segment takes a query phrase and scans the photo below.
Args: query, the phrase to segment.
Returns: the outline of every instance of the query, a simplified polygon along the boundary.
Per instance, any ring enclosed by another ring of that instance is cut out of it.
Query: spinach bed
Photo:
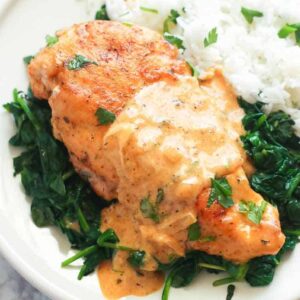
[[[68,153],[64,145],[53,137],[51,125],[51,111],[47,102],[36,99],[30,89],[27,94],[13,90],[13,102],[5,104],[4,108],[13,115],[18,132],[8,141],[12,146],[21,147],[22,153],[13,159],[15,175],[20,174],[26,194],[32,198],[31,211],[32,220],[38,227],[51,226],[56,226],[65,234],[73,248],[78,250],[77,254],[63,262],[61,266],[67,266],[79,258],[83,258],[83,264],[78,276],[79,279],[93,272],[100,262],[111,258],[114,250],[125,250],[131,252],[129,261],[133,266],[138,267],[143,264],[143,258],[145,254],[119,245],[119,239],[112,230],[100,233],[100,211],[110,204],[95,194],[90,187],[75,171],[69,160]],[[162,299],[167,300],[171,287],[179,288],[189,285],[197,275],[204,270],[214,273],[227,272],[228,276],[214,282],[214,286],[245,280],[252,286],[265,286],[272,282],[276,268],[285,253],[294,249],[299,240],[300,229],[300,139],[295,135],[293,127],[294,123],[290,116],[281,111],[266,115],[263,111],[263,103],[250,104],[239,97],[240,106],[244,109],[246,114],[243,120],[243,125],[247,131],[245,135],[241,137],[244,147],[256,168],[255,172],[250,180],[253,189],[262,194],[267,201],[277,206],[279,210],[282,227],[286,235],[286,241],[283,247],[277,255],[258,257],[243,265],[236,265],[218,256],[209,255],[200,251],[191,251],[183,258],[175,259],[167,265],[159,264],[159,270],[167,272],[167,276]],[[228,291],[228,297],[232,297],[234,289],[230,284]]]

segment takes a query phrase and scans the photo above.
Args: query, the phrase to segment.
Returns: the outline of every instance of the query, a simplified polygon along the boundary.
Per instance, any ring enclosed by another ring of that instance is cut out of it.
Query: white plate
[[[16,150],[8,146],[8,139],[14,134],[14,125],[11,117],[1,107],[0,114],[0,221],[0,251],[19,272],[36,287],[53,299],[103,300],[96,275],[92,275],[80,281],[76,279],[79,266],[61,270],[60,264],[66,257],[72,254],[67,241],[56,229],[39,229],[34,226],[30,217],[30,200],[25,195],[20,183],[19,177],[13,178],[12,158],[17,154]],[[53,34],[57,29],[90,19],[86,12],[85,1],[67,0],[22,0],[16,1],[0,0],[0,103],[2,104],[11,100],[11,91],[15,86],[26,91],[28,83],[22,58],[27,55],[34,54],[44,43],[45,34]],[[238,284],[234,299],[253,300],[300,300],[300,246],[278,267],[274,281],[268,288],[251,288],[245,283]],[[189,299],[226,299],[226,287],[212,288],[211,283],[216,277],[203,272],[195,282],[187,288],[171,290],[170,300]],[[149,300],[160,299],[160,291],[145,298]],[[136,297],[127,297],[131,300]]]

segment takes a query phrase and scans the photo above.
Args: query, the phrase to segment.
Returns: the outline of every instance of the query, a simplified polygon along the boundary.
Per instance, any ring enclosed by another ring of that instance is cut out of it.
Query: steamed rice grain
[[[300,0],[294,0],[165,0],[106,0],[107,9],[111,18],[118,21],[136,23],[153,29],[162,32],[163,23],[169,14],[171,9],[175,9],[182,14],[177,20],[177,24],[172,33],[181,37],[186,49],[182,54],[184,58],[198,68],[201,76],[205,77],[205,73],[209,67],[221,66],[226,76],[235,89],[237,94],[242,96],[249,102],[262,101],[267,103],[265,108],[267,112],[283,110],[290,114],[296,123],[295,127],[300,137],[300,46],[297,45],[293,36],[283,39],[278,38],[278,31],[286,24],[300,23]],[[260,18],[255,18],[252,24],[247,23],[241,12],[242,6],[263,12],[264,16]],[[217,27],[218,37],[217,43],[205,48],[203,41],[213,27]],[[140,9],[141,6],[159,10],[158,14],[147,12]],[[96,1],[88,0],[92,3]]]

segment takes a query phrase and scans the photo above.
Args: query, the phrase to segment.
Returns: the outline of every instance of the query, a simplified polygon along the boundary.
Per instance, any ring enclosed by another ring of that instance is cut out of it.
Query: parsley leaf
[[[75,55],[75,57],[71,60],[69,62],[67,66],[69,70],[77,70],[84,67],[85,66],[89,64],[92,64],[97,65],[97,63],[92,61],[81,55]]]
[[[164,35],[165,40],[169,42],[171,44],[175,46],[179,49],[181,49],[185,50],[185,47],[183,45],[183,40],[180,38],[167,32],[165,32]]]
[[[47,35],[45,38],[47,46],[47,47],[51,47],[59,41],[59,38],[56,36]]]
[[[208,34],[208,35],[204,40],[204,46],[207,47],[217,42],[218,38],[217,28],[216,27],[212,29]]]
[[[280,29],[278,33],[279,38],[286,38],[290,35],[294,33],[295,33],[296,42],[299,46],[300,44],[300,23],[295,23],[297,24],[287,24]]]
[[[218,179],[211,179],[211,192],[207,203],[207,207],[210,207],[216,199],[224,208],[228,208],[234,205],[234,203],[231,197],[232,193],[232,190],[226,178],[222,178]]]
[[[254,19],[254,17],[263,17],[263,13],[259,11],[250,9],[243,7],[241,8],[241,12],[244,17],[249,24],[252,24]]]
[[[29,65],[31,61],[34,57],[35,56],[29,55],[31,56],[27,56],[23,58],[23,62],[27,65]]]
[[[192,77],[193,76],[197,78],[200,76],[200,73],[197,67],[196,67],[191,63],[187,61],[186,62],[190,68],[192,73]]]
[[[164,199],[164,190],[160,188],[159,188],[157,193],[156,202],[158,204],[160,204]]]
[[[254,223],[256,224],[260,224],[262,217],[267,205],[267,202],[263,200],[260,206],[256,205],[254,202],[250,201],[246,202],[247,201],[241,201],[239,204],[239,211],[242,213],[246,214],[248,219]]]
[[[144,258],[146,253],[144,252],[146,251],[134,251],[132,252],[131,252],[127,260],[132,267],[137,268],[138,268],[144,265]]]
[[[195,241],[199,240],[201,233],[200,227],[198,222],[195,223],[190,225],[188,229],[188,240],[191,241]]]
[[[177,22],[177,18],[181,16],[180,15],[177,10],[172,9],[170,12],[170,14],[166,19],[164,22],[163,26],[163,30],[164,34],[166,32],[170,33],[170,30],[169,25],[171,24],[175,24],[176,26]]]
[[[98,108],[95,114],[98,120],[101,125],[106,125],[114,122],[116,118],[115,114],[103,108]]]
[[[150,198],[149,196],[147,197],[142,199],[141,203],[140,204],[140,209],[142,213],[145,218],[149,218],[153,220],[154,222],[158,223],[160,218],[159,217],[157,210],[157,207],[150,202]]]
[[[207,236],[199,238],[199,241],[202,242],[209,242],[217,240],[216,239],[216,237],[214,236]]]
[[[104,5],[102,5],[100,9],[96,12],[95,19],[96,20],[110,20],[110,19],[107,13],[106,7],[105,3]]]
[[[150,8],[149,8],[141,6],[140,5],[140,10],[145,12],[157,14],[160,12],[156,9]]]

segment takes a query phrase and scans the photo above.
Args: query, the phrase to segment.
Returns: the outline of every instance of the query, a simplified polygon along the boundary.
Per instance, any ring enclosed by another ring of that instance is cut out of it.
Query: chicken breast
[[[250,220],[240,204],[253,203],[257,208],[263,206],[263,198],[251,189],[247,178],[241,167],[235,173],[225,176],[232,189],[232,197],[234,205],[226,209],[220,205],[216,200],[211,207],[207,207],[207,203],[211,190],[211,188],[205,190],[199,195],[197,204],[198,220],[201,230],[202,240],[190,243],[191,248],[204,251],[210,254],[219,255],[227,259],[240,263],[244,263],[255,257],[271,254],[276,254],[283,244],[285,239],[281,231],[278,212],[276,208],[269,204],[264,203],[266,206],[262,213],[261,219],[257,225],[250,216]]]
[[[128,100],[144,86],[160,80],[174,80],[176,74],[189,74],[190,70],[184,61],[178,59],[178,50],[163,39],[161,35],[151,30],[135,26],[130,27],[116,22],[94,21],[87,23],[75,25],[70,28],[57,33],[59,40],[55,45],[42,49],[38,55],[32,60],[28,68],[31,87],[35,96],[42,99],[48,99],[52,110],[52,124],[55,137],[63,142],[69,151],[72,163],[76,169],[81,175],[89,180],[95,191],[106,199],[112,199],[117,197],[116,189],[118,185],[118,180],[114,168],[103,159],[102,148],[102,140],[109,126],[100,126],[95,114],[98,108],[104,108],[117,115],[122,111]],[[68,70],[68,63],[77,55],[81,55],[95,64],[88,64],[77,70]]]
[[[277,209],[267,203],[260,223],[251,222],[245,213],[238,208],[244,199],[258,205],[264,200],[250,188],[245,172],[250,175],[251,171],[239,137],[243,132],[241,121],[243,112],[238,105],[233,89],[226,81],[220,71],[212,72],[211,77],[201,83],[190,75],[190,70],[186,63],[178,58],[178,50],[163,40],[159,34],[147,29],[136,26],[129,27],[115,22],[95,21],[77,25],[58,33],[59,40],[54,46],[43,49],[30,64],[28,70],[33,93],[39,98],[48,99],[52,110],[52,123],[55,136],[63,142],[69,151],[71,160],[78,172],[89,180],[95,191],[106,199],[118,198],[118,202],[102,211],[101,230],[114,229],[123,245],[136,249],[144,250],[147,254],[143,269],[147,272],[157,270],[157,260],[167,263],[170,257],[185,255],[186,251],[192,248],[219,255],[236,262],[244,262],[254,257],[278,252],[284,242],[284,236],[281,231]],[[211,178],[226,177],[232,189],[233,206],[224,210],[217,202],[207,208],[207,202],[210,192]],[[95,113],[100,107],[118,116],[112,125],[100,125]],[[202,236],[214,239],[190,242],[188,238],[188,227],[196,222],[200,224]],[[113,269],[122,271],[128,267],[128,252],[120,251],[114,256]],[[89,61],[80,68],[70,70],[69,63],[79,54]],[[107,263],[101,272],[110,272]],[[133,273],[127,270],[122,273]]]

